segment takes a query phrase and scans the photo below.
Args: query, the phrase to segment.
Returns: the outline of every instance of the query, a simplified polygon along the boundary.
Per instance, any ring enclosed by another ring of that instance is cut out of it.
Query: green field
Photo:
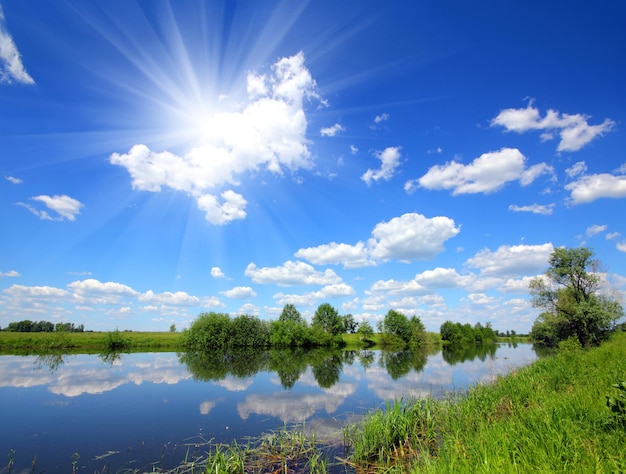
[[[24,353],[39,353],[49,351],[62,351],[84,353],[97,352],[111,350],[150,351],[158,350],[167,351],[175,351],[180,349],[180,334],[168,332],[54,332],[47,333],[43,332],[30,333],[8,332],[2,331],[0,335],[0,352],[5,353],[17,352]],[[116,348],[111,346],[117,344]]]

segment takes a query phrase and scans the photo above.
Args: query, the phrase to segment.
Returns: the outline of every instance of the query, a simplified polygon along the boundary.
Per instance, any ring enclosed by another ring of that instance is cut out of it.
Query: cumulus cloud
[[[417,213],[408,213],[388,221],[377,224],[371,233],[372,237],[365,242],[360,241],[353,245],[333,242],[315,247],[301,249],[296,252],[296,257],[305,259],[315,264],[341,264],[347,268],[354,268],[375,265],[380,262],[394,259],[403,261],[416,260],[428,260],[433,258],[444,250],[443,243],[460,232],[460,227],[456,227],[454,220],[443,216],[429,218]]]
[[[603,173],[605,174],[595,174],[582,176],[576,181],[566,184],[565,189],[571,192],[569,202],[574,205],[592,202],[601,198],[626,198],[626,175],[614,175]]]
[[[501,150],[482,154],[467,166],[454,160],[443,165],[436,165],[430,168],[427,173],[415,182],[411,181],[405,184],[405,191],[412,192],[418,185],[428,190],[452,190],[453,195],[477,193],[491,193],[500,189],[508,182],[519,180],[522,187],[530,184],[539,176],[543,174],[554,174],[553,168],[543,162],[526,169],[526,157],[516,148],[502,148]]]
[[[607,230],[607,225],[592,225],[586,229],[585,235],[588,237],[591,237],[598,234],[603,232]]]
[[[75,222],[76,216],[80,214],[80,209],[85,205],[77,200],[66,195],[57,195],[53,196],[39,195],[30,198],[31,200],[41,202],[50,210],[54,211],[58,215],[54,217],[50,215],[47,211],[38,209],[27,203],[18,202],[17,205],[23,206],[35,215],[44,220],[56,220],[61,221],[65,219]]]
[[[384,150],[375,152],[375,157],[381,160],[381,168],[377,170],[369,169],[361,176],[361,179],[369,185],[374,181],[384,180],[389,181],[394,175],[395,171],[400,164],[401,155],[400,152],[400,147],[389,147]]]
[[[537,245],[519,245],[509,246],[505,245],[501,246],[495,251],[488,249],[484,249],[480,251],[473,257],[467,260],[466,264],[471,267],[479,269],[482,275],[491,276],[509,276],[527,274],[537,274],[542,272],[547,268],[550,256],[554,249],[552,243]]]
[[[251,287],[243,286],[238,286],[226,291],[220,292],[224,295],[229,298],[236,299],[241,299],[252,298],[258,295],[256,293]]]
[[[337,123],[333,125],[334,126],[323,128],[320,131],[321,136],[326,136],[333,137],[336,135],[340,132],[345,131],[345,129],[341,124]]]
[[[219,112],[207,118],[205,143],[181,155],[166,151],[153,151],[143,144],[134,145],[126,154],[113,153],[110,157],[110,163],[126,168],[131,176],[133,189],[158,192],[164,187],[188,193],[196,199],[200,208],[206,212],[206,219],[213,224],[225,224],[233,220],[245,218],[246,199],[230,189],[221,193],[221,203],[211,190],[218,189],[226,185],[237,186],[239,177],[246,172],[264,170],[281,175],[285,169],[294,170],[311,167],[311,163],[306,136],[307,122],[303,102],[308,98],[318,97],[315,91],[316,84],[305,65],[305,55],[301,52],[293,56],[280,59],[272,66],[271,75],[248,74],[248,102],[239,111]]]
[[[554,206],[554,204],[544,205],[535,204],[522,206],[515,205],[511,204],[508,209],[514,212],[530,212],[535,214],[548,215],[552,215]]]
[[[298,250],[295,254],[296,258],[301,258],[318,265],[336,264],[340,263],[347,268],[365,267],[376,263],[371,259],[366,243],[360,242],[354,245],[333,242],[318,246]]]
[[[228,190],[221,193],[221,203],[215,195],[207,194],[198,197],[197,202],[199,209],[205,212],[205,216],[206,220],[213,224],[220,225],[226,224],[234,220],[241,219],[245,219],[247,214],[245,210],[247,202],[243,196],[231,190]]]
[[[3,10],[0,4],[0,84],[10,84],[14,82],[24,84],[34,84],[34,80],[26,71],[23,65],[20,54],[14,42],[12,37],[7,30],[5,26],[5,19]]]
[[[348,297],[354,295],[355,291],[351,286],[344,283],[338,283],[336,284],[328,285],[317,291],[301,294],[292,294],[278,293],[273,296],[277,304],[284,306],[286,304],[293,304],[296,306],[312,306],[317,303],[327,300],[329,298],[335,298]]]
[[[534,107],[532,100],[526,108],[515,109],[511,108],[503,110],[491,121],[491,126],[502,126],[508,131],[514,131],[518,133],[522,133],[532,130],[540,130],[545,131],[542,135],[542,141],[552,138],[552,132],[558,133],[561,139],[556,151],[577,151],[597,137],[601,136],[614,128],[615,122],[608,118],[598,125],[588,125],[589,116],[578,114],[570,115],[549,109],[545,116],[541,117],[538,109]]]
[[[626,241],[621,241],[623,242],[619,242],[616,246],[617,250],[621,251],[622,252],[626,252]]]
[[[210,271],[211,276],[215,278],[225,278],[225,275],[222,270],[218,267],[212,267]]]
[[[333,271],[328,269],[323,272],[318,271],[312,266],[306,263],[299,261],[287,261],[282,266],[274,267],[266,267],[258,268],[254,263],[250,263],[245,270],[245,275],[251,278],[255,283],[262,284],[275,284],[281,286],[308,285],[328,285],[342,283],[341,278]]]
[[[373,293],[388,294],[396,296],[418,295],[423,294],[430,293],[435,290],[447,288],[466,288],[470,286],[475,279],[475,275],[471,274],[467,275],[460,275],[454,268],[443,268],[439,267],[432,270],[427,270],[415,276],[414,279],[406,281],[388,280],[380,280],[374,283],[369,290]]]

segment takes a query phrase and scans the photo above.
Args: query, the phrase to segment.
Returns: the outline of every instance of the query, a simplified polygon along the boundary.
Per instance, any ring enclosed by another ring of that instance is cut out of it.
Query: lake
[[[31,472],[33,460],[36,464],[35,472],[72,472],[72,467],[91,472],[114,472],[126,469],[174,468],[188,453],[207,451],[206,442],[231,443],[291,424],[304,424],[305,429],[314,430],[321,439],[342,440],[342,427],[367,411],[383,407],[388,400],[431,396],[440,398],[453,391],[461,391],[476,383],[487,383],[496,377],[535,360],[538,356],[531,344],[499,344],[488,348],[471,348],[426,353],[371,351],[334,351],[320,349],[312,351],[257,351],[208,354],[144,353],[96,355],[0,356],[0,403],[2,407],[2,429],[0,433],[0,472],[7,472],[7,463],[13,462],[12,472]]]

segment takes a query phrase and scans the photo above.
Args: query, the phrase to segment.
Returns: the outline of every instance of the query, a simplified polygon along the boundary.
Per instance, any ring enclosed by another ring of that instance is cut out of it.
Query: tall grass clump
[[[584,349],[573,341],[564,343],[558,353],[495,380],[492,384],[474,386],[465,393],[442,400],[421,401],[414,405],[389,405],[385,411],[371,414],[361,424],[346,431],[350,449],[350,463],[373,472],[437,472],[507,473],[550,472],[626,472],[626,431],[616,415],[619,394],[614,387],[626,379],[626,333],[616,333],[611,340],[597,348]]]

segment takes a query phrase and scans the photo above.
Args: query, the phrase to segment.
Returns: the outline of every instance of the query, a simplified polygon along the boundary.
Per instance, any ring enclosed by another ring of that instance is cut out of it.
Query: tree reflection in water
[[[482,362],[488,357],[494,359],[498,346],[495,344],[479,344],[457,345],[443,346],[442,353],[443,358],[448,364],[453,365],[464,362],[473,360],[479,358]]]

